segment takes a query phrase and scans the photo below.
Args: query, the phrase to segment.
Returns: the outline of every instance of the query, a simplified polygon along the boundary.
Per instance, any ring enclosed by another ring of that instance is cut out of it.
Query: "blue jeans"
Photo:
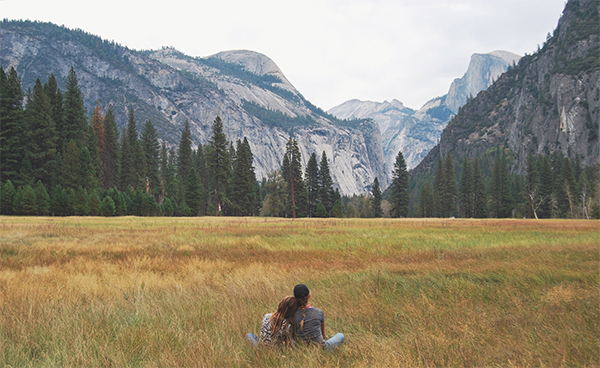
[[[254,346],[258,346],[258,336],[253,333],[248,333],[247,335],[246,333],[246,337]]]
[[[332,350],[336,348],[341,345],[344,341],[345,340],[345,336],[341,333],[337,333],[332,337],[324,343],[324,349],[327,350]],[[258,336],[253,333],[250,333],[246,334],[246,339],[250,341],[254,346],[258,346]]]
[[[332,350],[336,348],[341,345],[344,341],[345,340],[345,336],[341,333],[336,333],[336,334],[329,339],[329,340],[325,341],[324,349],[327,350]]]

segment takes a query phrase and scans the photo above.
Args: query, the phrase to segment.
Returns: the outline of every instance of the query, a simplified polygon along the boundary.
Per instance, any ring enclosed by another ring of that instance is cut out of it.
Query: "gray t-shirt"
[[[301,331],[300,325],[303,318],[303,312],[301,307],[295,313],[293,319],[293,323],[297,338],[309,344],[324,344],[324,341],[321,328],[321,324],[325,321],[323,311],[315,307],[306,308],[303,328]]]

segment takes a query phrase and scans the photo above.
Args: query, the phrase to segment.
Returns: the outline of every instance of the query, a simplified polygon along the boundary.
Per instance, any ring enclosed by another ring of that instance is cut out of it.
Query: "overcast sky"
[[[565,4],[564,0],[305,0],[300,1],[268,0],[155,1],[21,0],[0,0],[1,18],[47,21],[70,28],[78,28],[133,49],[156,49],[162,46],[172,46],[190,56],[208,56],[225,50],[246,49],[263,53],[275,61],[290,81],[309,101],[326,110],[353,98],[375,101],[398,99],[410,108],[420,108],[428,99],[446,94],[453,79],[462,76],[466,70],[471,54],[505,50],[520,54],[531,53],[545,41],[547,33],[554,31]]]

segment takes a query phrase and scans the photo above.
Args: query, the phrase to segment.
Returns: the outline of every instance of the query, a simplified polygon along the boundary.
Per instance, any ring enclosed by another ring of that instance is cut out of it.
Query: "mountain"
[[[414,110],[406,107],[398,100],[379,102],[352,100],[343,103],[327,111],[340,119],[373,119],[378,123],[382,136],[384,156],[390,174],[398,152],[402,151],[409,169],[414,168],[438,142],[441,134],[450,119],[457,113],[459,108],[466,103],[467,99],[485,89],[511,65],[519,60],[520,56],[506,51],[495,51],[485,54],[476,54],[472,55],[467,71],[462,78],[455,79],[450,86],[448,94],[441,97],[433,98],[418,110]]]
[[[191,57],[171,48],[148,51],[136,51],[79,30],[71,30],[48,23],[3,20],[0,24],[0,64],[5,70],[14,66],[21,78],[24,89],[30,88],[38,77],[43,82],[53,72],[60,86],[64,86],[71,66],[75,68],[88,112],[92,112],[97,100],[105,107],[113,103],[120,128],[126,124],[127,109],[133,107],[139,131],[147,118],[153,122],[161,138],[171,147],[177,146],[185,120],[189,121],[194,143],[206,143],[211,134],[211,125],[217,115],[222,118],[226,135],[232,142],[247,136],[254,156],[254,163],[258,179],[280,166],[286,143],[290,136],[298,140],[304,167],[311,153],[316,152],[319,157],[324,150],[329,158],[331,175],[341,194],[349,195],[368,191],[376,176],[383,187],[388,185],[380,133],[376,123],[370,120],[341,120],[324,112],[310,103],[292,85],[273,61],[266,56],[252,51],[228,51],[204,58]]]
[[[557,28],[538,51],[520,59],[518,64],[499,77],[487,90],[480,93],[461,108],[442,133],[439,144],[431,150],[425,159],[411,173],[416,176],[429,172],[439,156],[450,152],[456,158],[481,156],[498,148],[507,149],[514,158],[511,171],[518,174],[525,174],[527,155],[549,154],[559,152],[573,160],[579,157],[582,167],[600,163],[598,133],[600,121],[600,0],[572,0],[567,3]]]

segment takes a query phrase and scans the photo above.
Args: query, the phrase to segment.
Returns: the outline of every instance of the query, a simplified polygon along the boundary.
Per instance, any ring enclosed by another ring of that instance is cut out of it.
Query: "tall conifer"
[[[401,151],[398,152],[392,173],[392,182],[390,188],[390,195],[389,200],[391,204],[391,216],[396,218],[401,217],[407,217],[409,209],[408,174],[405,160]]]
[[[282,175],[287,183],[288,197],[287,213],[293,218],[306,216],[305,215],[307,200],[307,194],[302,175],[301,154],[296,140],[290,137],[286,145],[286,151],[282,163]]]
[[[325,151],[323,151],[320,163],[319,170],[319,197],[320,201],[324,206],[328,215],[332,213],[331,212],[332,208],[335,201],[334,194],[333,181],[330,174],[329,166],[327,157]]]
[[[103,187],[108,190],[118,185],[119,181],[119,157],[120,153],[119,140],[119,134],[112,104],[108,108],[106,115],[104,118],[104,149],[102,158],[103,164]]]
[[[377,176],[374,180],[371,192],[372,197],[371,198],[371,215],[375,218],[379,218],[383,216],[383,213],[381,205],[382,201],[382,195]]]
[[[48,185],[53,185],[51,178],[56,175],[56,152],[57,134],[54,122],[50,114],[51,111],[49,99],[44,92],[43,87],[38,78],[27,100],[26,110],[27,124],[29,129],[28,136],[28,150],[33,172],[33,181],[36,182],[39,180]]]
[[[64,119],[63,130],[59,132],[63,143],[68,144],[69,140],[73,140],[81,146],[83,142],[85,130],[87,124],[87,120],[85,115],[86,111],[84,106],[83,95],[79,86],[76,74],[74,69],[72,66],[67,79],[66,90],[64,96]]]
[[[149,184],[150,192],[156,196],[160,194],[159,163],[159,154],[160,146],[156,130],[150,120],[147,120],[141,132],[141,145],[144,152],[147,170],[147,175]]]
[[[24,155],[26,143],[25,134],[26,133],[24,112],[22,103],[23,101],[23,93],[20,80],[15,69],[12,66],[7,76],[1,67],[0,69],[0,182],[5,183],[8,179],[17,187],[21,185],[20,175],[21,165]]]
[[[208,158],[208,165],[210,174],[215,182],[214,199],[215,215],[219,216],[219,211],[223,200],[226,196],[224,189],[229,185],[230,170],[231,166],[230,155],[228,148],[228,144],[226,136],[223,130],[223,124],[220,117],[218,115],[214,121],[212,127],[212,135],[209,140],[210,150]]]
[[[307,215],[310,217],[314,217],[316,213],[316,208],[319,201],[319,169],[317,160],[316,153],[313,152],[308,160],[306,169],[305,176],[307,191]]]
[[[460,198],[460,203],[461,215],[465,218],[469,218],[473,217],[473,175],[470,160],[467,156],[463,162],[462,172],[461,175],[459,188]]]

